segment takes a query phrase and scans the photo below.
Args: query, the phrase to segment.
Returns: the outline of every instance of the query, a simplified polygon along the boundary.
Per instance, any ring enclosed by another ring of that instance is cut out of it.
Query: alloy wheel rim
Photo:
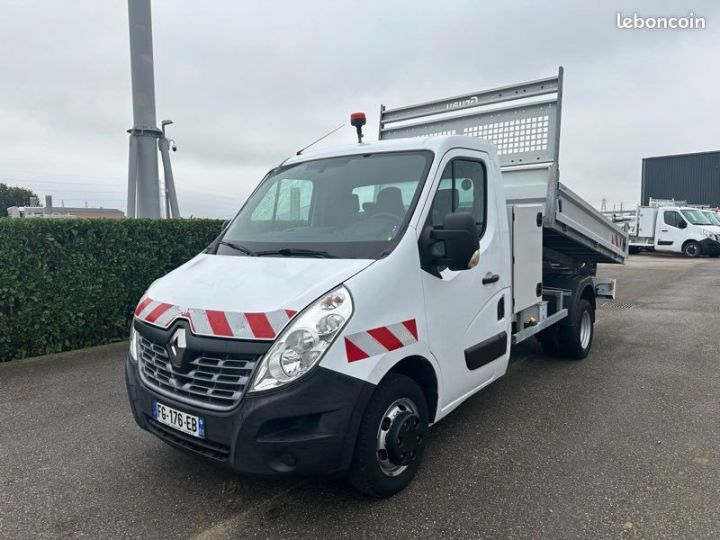
[[[592,320],[591,315],[589,311],[585,311],[582,316],[581,320],[580,329],[580,343],[583,350],[587,349],[590,343],[591,338],[592,334]]]

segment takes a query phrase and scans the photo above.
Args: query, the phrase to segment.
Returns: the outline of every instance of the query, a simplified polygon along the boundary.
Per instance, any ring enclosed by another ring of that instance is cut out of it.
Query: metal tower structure
[[[172,121],[163,121],[162,130],[157,127],[156,120],[151,11],[150,0],[128,0],[129,28],[132,86],[133,126],[130,130],[129,154],[128,193],[127,216],[131,218],[144,218],[179,217],[177,198],[169,155],[169,147],[176,149],[175,143],[165,137],[165,127]],[[158,173],[158,146],[162,156],[164,172],[164,196],[162,198]],[[165,203],[164,213],[161,198]]]

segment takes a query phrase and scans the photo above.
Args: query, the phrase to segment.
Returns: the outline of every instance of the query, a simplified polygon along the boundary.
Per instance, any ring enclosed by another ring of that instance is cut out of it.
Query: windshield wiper
[[[226,246],[241,252],[249,256],[257,256],[258,253],[240,244],[229,242],[224,240],[220,240],[217,244]]]
[[[289,256],[307,256],[321,258],[338,258],[337,256],[331,254],[326,251],[317,250],[300,248],[281,248],[283,249],[260,251],[254,255],[261,256],[270,256],[274,255]]]

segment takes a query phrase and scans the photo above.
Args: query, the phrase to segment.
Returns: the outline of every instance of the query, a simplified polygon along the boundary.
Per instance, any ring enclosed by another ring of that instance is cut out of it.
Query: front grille
[[[144,384],[160,393],[189,404],[199,407],[216,410],[229,410],[238,404],[249,381],[258,358],[254,356],[245,356],[223,353],[210,353],[198,352],[186,370],[181,371],[174,368],[164,346],[159,345],[144,337],[139,335],[139,362],[141,378]]]
[[[205,456],[221,461],[227,461],[230,451],[229,447],[221,444],[195,438],[167,427],[148,416],[146,418],[151,432],[163,439],[169,442]]]

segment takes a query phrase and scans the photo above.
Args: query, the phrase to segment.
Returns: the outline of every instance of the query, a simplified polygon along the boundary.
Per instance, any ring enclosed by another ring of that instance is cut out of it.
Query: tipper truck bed
[[[623,263],[628,237],[559,181],[558,155],[562,73],[558,77],[381,112],[380,142],[362,143],[363,113],[352,114],[359,144],[295,154],[270,171],[216,240],[189,262],[151,284],[135,309],[126,372],[128,394],[137,423],[169,444],[249,473],[278,475],[345,474],[360,491],[375,496],[388,496],[406,487],[418,470],[430,425],[440,421],[466,399],[506,373],[512,345],[536,335],[546,354],[580,360],[588,355],[592,347],[597,297],[615,297],[614,280],[595,276],[598,262]]]

